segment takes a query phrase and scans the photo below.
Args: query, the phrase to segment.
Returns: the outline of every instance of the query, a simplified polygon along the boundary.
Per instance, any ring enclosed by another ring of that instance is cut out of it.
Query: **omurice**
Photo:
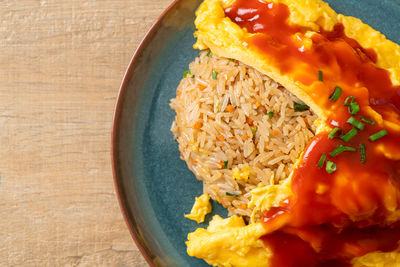
[[[214,266],[398,266],[400,262],[399,244],[400,236],[400,46],[358,19],[338,14],[321,0],[204,0],[196,12],[195,48],[202,50],[186,71],[171,104],[177,115],[172,126],[182,157],[198,179],[202,180],[205,193],[228,209],[230,217],[225,219],[215,216],[206,229],[200,228],[188,235],[187,251],[190,256],[201,258]]]

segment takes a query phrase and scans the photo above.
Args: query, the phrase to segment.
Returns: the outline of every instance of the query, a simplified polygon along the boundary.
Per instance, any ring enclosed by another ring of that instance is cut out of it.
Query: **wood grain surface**
[[[149,27],[172,1],[168,0],[0,0],[0,159],[0,266],[148,266],[131,238],[121,214],[113,185],[110,157],[110,136],[114,106],[119,86],[125,70],[135,49]]]

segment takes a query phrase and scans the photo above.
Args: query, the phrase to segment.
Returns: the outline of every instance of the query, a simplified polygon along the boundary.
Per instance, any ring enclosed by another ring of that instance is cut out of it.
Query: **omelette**
[[[326,3],[320,0],[205,0],[196,12],[196,49],[209,49],[216,55],[237,60],[256,69],[282,85],[308,105],[318,116],[317,133],[298,160],[288,180],[278,185],[259,186],[251,191],[252,197],[249,207],[262,214],[262,221],[248,224],[240,217],[236,216],[224,219],[216,215],[206,229],[200,228],[188,235],[187,251],[190,256],[201,258],[214,266],[400,266],[399,240],[400,236],[400,46],[388,40],[380,33],[356,18],[338,14]],[[199,202],[190,216],[204,221],[204,211],[209,211],[208,204]]]

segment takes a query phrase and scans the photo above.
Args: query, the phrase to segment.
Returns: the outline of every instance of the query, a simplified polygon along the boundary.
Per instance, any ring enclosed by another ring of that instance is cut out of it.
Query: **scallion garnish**
[[[212,72],[212,77],[215,81],[217,79],[218,73],[218,71],[217,73],[214,69]]]
[[[365,146],[364,144],[360,144],[360,150],[361,158],[361,162],[364,163],[366,162],[366,153]]]
[[[322,154],[320,158],[318,163],[318,167],[322,168],[326,159],[327,155],[326,154]]]
[[[257,127],[253,127],[249,128],[251,129],[253,136],[255,135],[257,131]]]
[[[228,163],[227,159],[225,162],[224,160],[224,169],[227,169]]]
[[[357,102],[353,101],[357,98],[354,96],[349,96],[345,99],[344,104],[344,106],[348,106],[349,108],[349,113],[353,114],[351,115],[356,115],[360,110],[360,108]]]
[[[370,136],[369,138],[371,141],[375,141],[387,135],[387,131],[384,129]]]
[[[208,57],[211,57],[212,56],[212,52],[211,51],[207,51],[209,52],[205,55]]]
[[[360,108],[357,102],[353,101],[354,102],[350,102],[349,107],[349,111],[352,115],[356,115],[360,110]]]
[[[237,197],[241,196],[239,194],[235,194],[228,192],[226,192],[227,197],[228,196]]]
[[[352,152],[356,151],[356,148],[352,147],[345,146],[341,145],[340,145],[332,151],[329,155],[333,157],[337,156],[338,155],[343,152],[347,151],[351,151]]]
[[[327,161],[326,164],[326,171],[328,174],[332,173],[336,171],[337,167],[335,163],[330,161]]]
[[[353,128],[350,130],[345,134],[340,137],[343,141],[347,142],[352,138],[358,133],[357,129]]]
[[[361,116],[360,120],[366,123],[373,125],[375,125],[375,123],[372,119],[370,120],[366,119],[362,117]]]
[[[341,128],[337,127],[336,127],[329,133],[328,138],[331,139],[332,139],[336,137],[340,137],[343,133],[343,130]],[[339,135],[337,135],[337,133],[339,130]]]
[[[318,72],[318,77],[319,81],[321,81],[322,83],[323,79],[323,73],[320,69]]]
[[[336,86],[332,94],[330,95],[329,100],[332,101],[337,101],[341,95],[342,93],[342,89],[340,87]]]
[[[229,60],[230,62],[234,62],[235,60],[231,58]]]
[[[297,111],[304,111],[309,110],[309,106],[304,104],[299,104],[301,103],[294,102],[294,110]]]
[[[345,99],[344,104],[344,106],[349,106],[351,102],[353,102],[356,97],[354,96],[349,96]]]
[[[191,75],[191,71],[190,70],[186,70],[185,72],[184,70],[183,77],[184,78],[186,78],[190,73]]]
[[[273,111],[269,111],[268,114],[268,116],[271,120],[273,118],[274,114],[274,112]]]
[[[356,119],[357,118],[351,117],[347,120],[347,124],[348,123],[357,128],[360,130],[363,130],[365,126],[365,124],[364,124]]]

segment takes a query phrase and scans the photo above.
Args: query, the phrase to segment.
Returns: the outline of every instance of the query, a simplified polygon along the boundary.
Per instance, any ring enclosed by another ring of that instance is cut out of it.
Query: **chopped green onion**
[[[353,128],[352,129],[347,132],[347,133],[340,137],[343,141],[347,142],[352,138],[358,133],[357,129]]]
[[[329,133],[328,138],[331,139],[332,139],[336,137],[340,137],[343,133],[343,130],[340,128],[339,127],[336,127]],[[340,135],[336,135],[336,133],[339,131],[340,131],[339,134]]]
[[[214,69],[212,72],[212,77],[215,81],[217,79],[218,73],[218,71],[217,73]]]
[[[332,151],[329,155],[333,157],[337,156],[338,155],[343,152],[347,151],[351,151],[352,152],[356,151],[356,148],[352,147],[342,146],[344,145],[340,145]]]
[[[335,172],[337,168],[337,166],[334,162],[328,161],[326,163],[326,172],[329,174]]]
[[[366,153],[365,146],[364,144],[360,144],[360,150],[361,158],[361,162],[364,163],[366,162]]]
[[[345,99],[344,106],[349,106],[351,102],[353,102],[356,97],[354,96],[349,96]]]
[[[384,129],[370,136],[369,138],[371,141],[375,141],[387,135],[387,131]]]
[[[234,62],[235,60],[231,58],[229,60],[230,62]]]
[[[274,112],[273,111],[269,111],[268,114],[268,116],[271,120],[273,118],[274,114]]]
[[[351,117],[347,120],[347,124],[348,123],[357,128],[360,130],[363,130],[365,126],[365,124],[364,124],[353,117]]]
[[[320,69],[318,72],[318,77],[319,81],[323,81],[323,73]]]
[[[224,160],[224,169],[227,169],[228,163],[227,159],[225,162]]]
[[[341,95],[342,93],[342,89],[340,87],[336,86],[333,92],[329,98],[330,101],[337,101]]]
[[[227,197],[228,196],[237,197],[241,196],[239,194],[235,194],[228,192],[226,192]]]
[[[207,57],[211,57],[212,55],[211,49],[209,52],[208,50],[208,53],[206,55]]]
[[[257,131],[257,127],[253,127],[249,128],[251,129],[253,136],[255,135]]]
[[[327,155],[326,154],[322,154],[320,158],[318,163],[318,167],[322,168],[326,159]]]
[[[369,124],[374,125],[375,125],[375,123],[372,119],[370,120],[366,119],[362,117],[360,118],[361,120],[362,121]]]
[[[349,107],[349,111],[352,115],[356,115],[360,110],[359,104],[357,102],[353,101],[354,102],[350,102]]]
[[[306,104],[302,104],[295,102],[294,103],[294,110],[297,111],[304,111],[309,110],[309,106],[305,105]]]
[[[190,73],[191,75],[191,71],[190,70],[186,70],[185,72],[184,70],[183,77],[184,78],[186,78]]]

